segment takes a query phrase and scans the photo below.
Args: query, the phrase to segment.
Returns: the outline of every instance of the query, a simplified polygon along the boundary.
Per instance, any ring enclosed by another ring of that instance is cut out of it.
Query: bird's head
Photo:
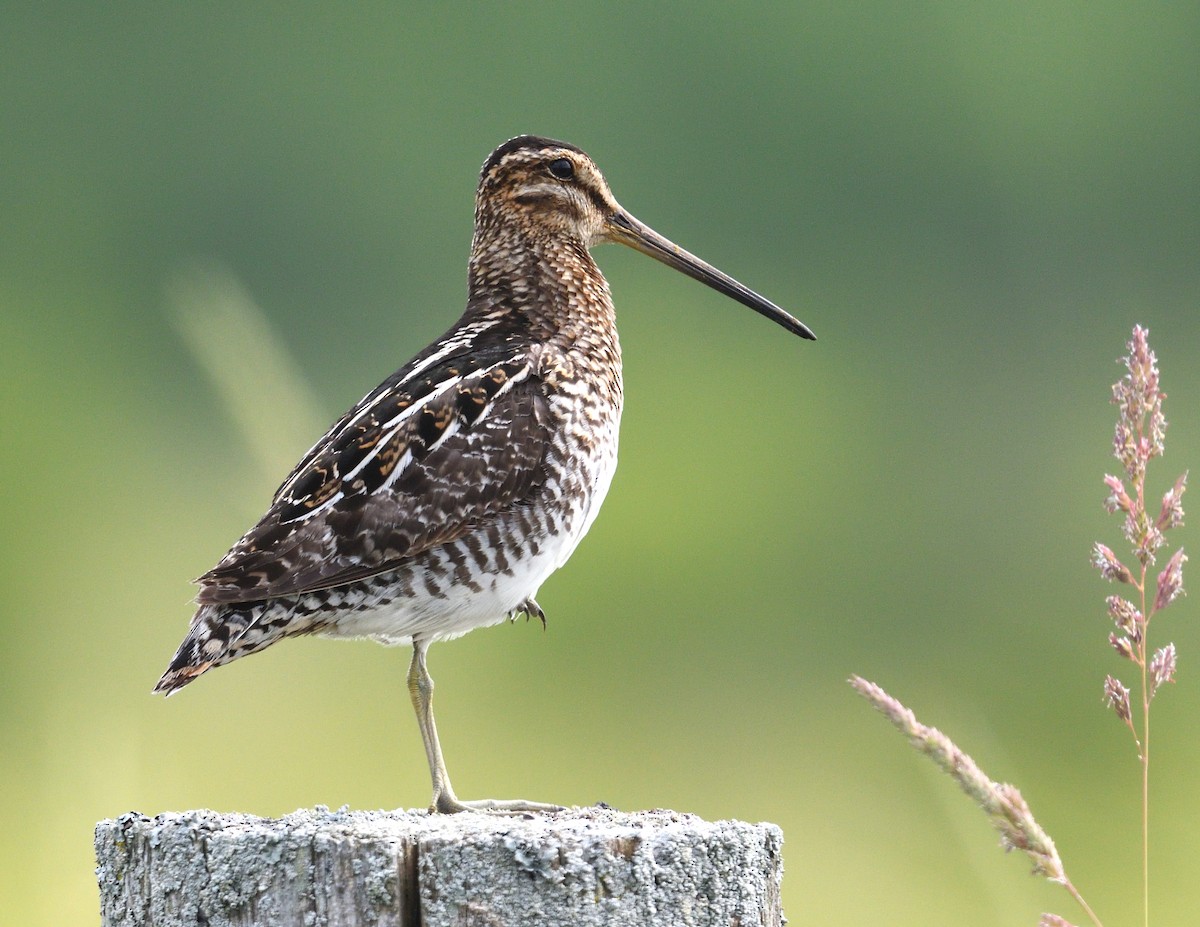
[[[494,151],[483,166],[477,198],[477,218],[500,212],[511,221],[515,220],[537,237],[550,237],[574,240],[589,248],[608,239],[606,232],[609,217],[622,211],[600,171],[588,155],[573,145],[535,136],[519,136],[508,141]]]
[[[816,339],[811,330],[781,308],[662,236],[620,206],[597,166],[585,152],[571,144],[526,134],[509,140],[492,152],[482,169],[476,201],[476,230],[497,224],[517,224],[530,239],[549,239],[576,242],[587,249],[604,242],[622,243],[679,271],[744,304],[803,338]]]

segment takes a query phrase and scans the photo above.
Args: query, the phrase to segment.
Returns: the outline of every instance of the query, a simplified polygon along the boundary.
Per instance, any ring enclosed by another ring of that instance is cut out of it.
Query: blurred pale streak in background
[[[193,263],[174,273],[165,287],[172,319],[186,345],[210,379],[266,480],[281,482],[299,458],[295,448],[313,444],[328,421],[294,357],[240,281],[228,269],[216,264]]]

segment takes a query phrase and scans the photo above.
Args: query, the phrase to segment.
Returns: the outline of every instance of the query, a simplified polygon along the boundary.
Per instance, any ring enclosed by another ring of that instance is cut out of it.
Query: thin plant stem
[[[1138,649],[1141,690],[1142,724],[1139,753],[1142,776],[1141,814],[1142,820],[1142,875],[1143,927],[1149,927],[1149,775],[1150,743],[1150,699],[1147,674],[1148,664],[1148,627],[1151,615],[1147,609],[1146,592],[1148,567],[1146,560],[1141,559],[1141,577],[1137,587],[1140,596],[1141,610],[1145,622],[1138,643]],[[1145,512],[1145,469],[1144,465],[1135,482],[1138,504],[1141,511]],[[1144,419],[1139,418],[1136,429],[1140,445],[1145,440]]]
[[[1143,919],[1144,927],[1149,927],[1150,922],[1149,909],[1149,774],[1150,752],[1150,700],[1147,676],[1147,633],[1143,633],[1142,638],[1139,643],[1142,707],[1142,736],[1141,750],[1142,782],[1142,859],[1143,881]],[[1142,598],[1142,614],[1147,614],[1145,607],[1145,567],[1143,567]]]
[[[1067,880],[1062,883],[1066,889],[1079,905],[1091,921],[1097,927],[1103,927],[1103,924],[1079,891],[1076,888],[1070,880]]]
[[[1142,789],[1143,887],[1143,901],[1144,927],[1149,927],[1150,920],[1149,913],[1149,753],[1150,740],[1149,719],[1149,703],[1145,696],[1145,682],[1143,682],[1143,744]]]

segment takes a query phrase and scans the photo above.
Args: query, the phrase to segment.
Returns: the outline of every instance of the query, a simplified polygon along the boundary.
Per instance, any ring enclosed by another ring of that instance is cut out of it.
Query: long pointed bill
[[[815,340],[816,336],[807,326],[776,305],[710,265],[676,245],[622,209],[608,219],[607,227],[610,239],[626,245],[663,263],[689,276],[730,297],[805,339]]]

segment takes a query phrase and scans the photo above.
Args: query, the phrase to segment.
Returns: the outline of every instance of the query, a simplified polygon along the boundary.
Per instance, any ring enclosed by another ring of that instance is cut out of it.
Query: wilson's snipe
[[[523,613],[545,619],[534,597],[545,579],[566,561],[598,513],[616,465],[622,398],[621,359],[609,286],[587,250],[603,241],[624,243],[724,293],[806,339],[814,337],[807,327],[767,300],[658,235],[619,206],[592,159],[571,144],[523,135],[500,145],[484,163],[477,195],[466,312],[452,328],[342,416],[303,458],[277,491],[268,513],[199,582],[198,607],[188,633],[155,691],[169,694],[205,672],[293,635],[315,634],[414,646],[408,681],[433,780],[432,810],[554,810],[558,806],[520,801],[460,802],[450,785],[433,718],[426,654],[429,645]]]

